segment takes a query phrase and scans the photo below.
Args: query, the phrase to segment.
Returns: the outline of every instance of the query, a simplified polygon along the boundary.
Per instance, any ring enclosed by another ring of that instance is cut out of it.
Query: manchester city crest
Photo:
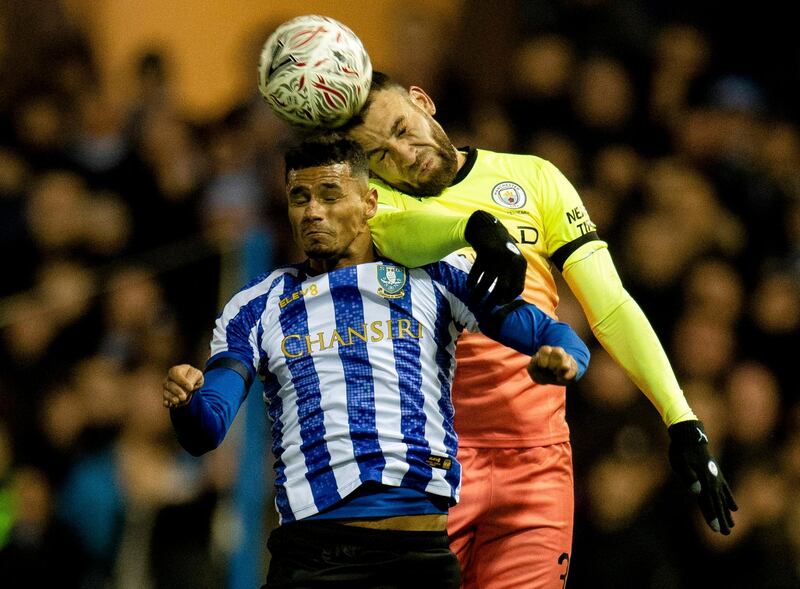
[[[377,278],[379,283],[378,294],[385,298],[400,298],[404,296],[403,288],[406,283],[407,277],[405,268],[386,264],[377,265]]]
[[[519,185],[513,182],[508,181],[495,185],[492,191],[492,198],[497,204],[510,209],[517,209],[521,208],[525,205],[527,198],[524,189]]]

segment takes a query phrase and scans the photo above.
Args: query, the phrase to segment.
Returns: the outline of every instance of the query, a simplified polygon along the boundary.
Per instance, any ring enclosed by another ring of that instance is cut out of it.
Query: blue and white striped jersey
[[[302,266],[284,267],[256,280],[233,297],[216,321],[209,364],[226,357],[240,361],[264,380],[266,401],[272,425],[277,493],[276,501],[282,522],[305,518],[335,504],[366,481],[406,487],[458,500],[461,468],[456,459],[457,439],[454,430],[450,387],[455,367],[455,341],[462,328],[478,331],[477,319],[466,304],[468,261],[453,254],[439,263],[411,270],[386,260],[342,268],[316,276],[306,276]]]

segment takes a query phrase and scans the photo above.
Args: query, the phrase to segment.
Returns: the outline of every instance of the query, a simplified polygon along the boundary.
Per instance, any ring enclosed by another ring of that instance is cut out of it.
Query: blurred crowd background
[[[535,154],[553,161],[577,187],[602,238],[607,240],[625,284],[644,309],[668,351],[690,404],[702,419],[740,507],[730,538],[709,534],[696,507],[668,468],[666,431],[652,407],[594,340],[579,308],[562,282],[559,314],[591,343],[591,369],[567,395],[576,473],[576,524],[570,588],[800,588],[800,395],[794,373],[800,347],[800,54],[788,7],[770,0],[743,8],[706,3],[633,0],[543,0],[496,2],[463,0],[448,18],[400,3],[392,22],[379,24],[393,35],[377,39],[354,26],[356,34],[394,55],[390,75],[425,88],[438,104],[437,116],[456,144]],[[253,73],[252,87],[214,116],[188,115],[176,81],[174,56],[161,45],[143,46],[128,60],[128,86],[109,91],[90,28],[58,1],[7,1],[0,6],[0,394],[0,581],[3,587],[167,588],[224,586],[231,553],[242,540],[230,491],[237,476],[236,435],[208,456],[195,460],[178,447],[159,397],[165,368],[180,361],[202,365],[219,302],[242,282],[238,253],[244,236],[260,231],[272,265],[297,259],[284,219],[280,145],[288,133],[255,93],[255,66],[260,45],[282,19],[255,23],[241,35],[241,67]],[[275,525],[271,501],[264,502],[269,522]],[[286,17],[311,11],[290,5]],[[331,15],[350,23],[345,9]]]

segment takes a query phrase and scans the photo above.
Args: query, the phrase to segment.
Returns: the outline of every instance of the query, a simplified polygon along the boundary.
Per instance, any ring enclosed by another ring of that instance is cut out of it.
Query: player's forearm
[[[171,420],[181,446],[194,456],[198,456],[214,449],[222,442],[247,392],[244,381],[240,375],[232,370],[224,368],[215,368],[205,374],[205,382],[202,388],[195,392],[188,404],[170,411]]]
[[[454,215],[417,210],[396,210],[381,212],[369,221],[374,243],[381,255],[408,267],[417,267],[438,261],[454,251],[469,246],[464,237],[468,216]]]
[[[543,345],[561,347],[575,359],[578,369],[575,380],[580,379],[588,366],[590,355],[589,351],[585,344],[568,324],[554,320],[533,305],[526,303],[512,303],[514,309],[506,315],[499,327],[496,337],[497,341],[526,355],[533,355]]]
[[[593,329],[594,334],[608,352],[657,408],[667,426],[689,419],[696,419],[685,398],[662,346],[646,317],[636,302],[631,297]]]
[[[655,406],[667,426],[690,419],[696,419],[681,390],[669,361],[658,338],[641,309],[623,287],[607,250],[600,249],[574,263],[565,265],[564,276],[583,308],[593,332],[602,345]]]

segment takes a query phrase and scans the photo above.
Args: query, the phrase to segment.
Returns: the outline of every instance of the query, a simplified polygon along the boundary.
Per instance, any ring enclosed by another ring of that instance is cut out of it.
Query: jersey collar
[[[474,166],[477,159],[478,150],[475,148],[467,146],[465,147],[458,148],[458,151],[466,152],[466,159],[464,165],[459,169],[450,186],[453,186],[459,183],[466,178]]]

